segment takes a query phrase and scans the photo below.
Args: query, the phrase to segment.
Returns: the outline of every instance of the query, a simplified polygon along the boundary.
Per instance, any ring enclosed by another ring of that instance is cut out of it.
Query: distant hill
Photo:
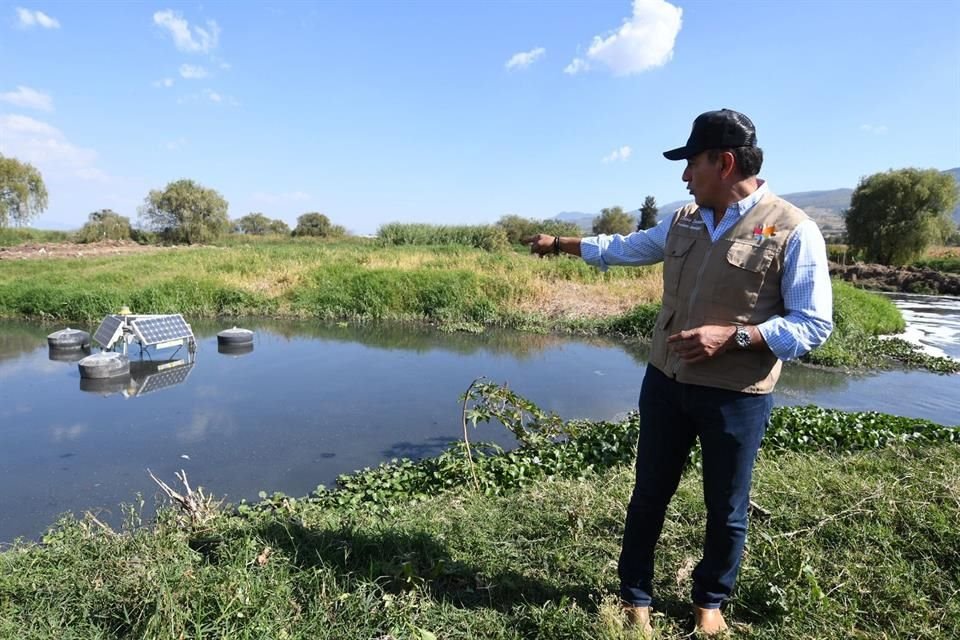
[[[780,194],[782,198],[802,209],[819,225],[824,234],[828,236],[843,233],[845,229],[842,212],[849,207],[853,189],[843,188],[833,190],[800,192],[785,194]],[[592,221],[600,213],[564,212],[554,217],[557,219],[576,223],[587,233],[592,232]],[[658,219],[662,219],[692,200],[683,200],[668,203],[658,207]],[[952,175],[960,186],[960,167],[942,172]],[[952,213],[953,220],[960,226],[960,204]],[[639,217],[639,210],[627,212],[635,217]]]

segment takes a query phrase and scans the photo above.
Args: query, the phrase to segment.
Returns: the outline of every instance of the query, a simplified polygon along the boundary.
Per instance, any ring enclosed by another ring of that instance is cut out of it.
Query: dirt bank
[[[166,250],[172,248],[150,245],[141,245],[130,240],[108,240],[99,242],[83,244],[69,243],[30,243],[7,247],[0,247],[0,260],[14,260],[68,258],[98,257],[139,253],[147,253]]]
[[[939,295],[960,295],[960,275],[938,271],[932,269],[912,267],[895,268],[876,264],[856,264],[844,266],[830,262],[830,274],[867,289]]]

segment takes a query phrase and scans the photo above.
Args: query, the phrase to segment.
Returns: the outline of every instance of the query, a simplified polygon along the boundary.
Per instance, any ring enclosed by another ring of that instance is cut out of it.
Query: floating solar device
[[[196,342],[192,330],[181,314],[153,315],[125,315],[111,314],[104,318],[94,335],[94,340],[106,350],[110,350],[120,343],[125,354],[129,344],[135,341],[143,348],[150,347],[161,349],[186,345],[191,347]]]

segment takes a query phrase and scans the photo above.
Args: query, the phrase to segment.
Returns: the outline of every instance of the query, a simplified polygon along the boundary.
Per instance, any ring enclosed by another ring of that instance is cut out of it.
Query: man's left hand
[[[732,339],[736,330],[736,326],[705,325],[693,329],[685,330],[669,336],[667,340],[668,348],[672,349],[685,363],[694,363],[706,360],[722,353],[728,349],[732,343]]]

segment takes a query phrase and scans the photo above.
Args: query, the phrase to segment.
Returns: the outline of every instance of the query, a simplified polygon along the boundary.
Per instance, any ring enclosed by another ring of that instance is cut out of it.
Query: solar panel
[[[104,348],[109,350],[122,332],[123,318],[117,315],[106,315],[94,335],[94,340]]]
[[[193,363],[186,363],[180,360],[181,364],[173,368],[169,368],[147,376],[137,390],[136,395],[138,396],[153,392],[167,387],[176,385],[184,382],[192,369]]]
[[[155,345],[160,343],[180,340],[194,337],[191,328],[180,314],[172,315],[139,317],[130,322],[137,338],[144,346]]]

